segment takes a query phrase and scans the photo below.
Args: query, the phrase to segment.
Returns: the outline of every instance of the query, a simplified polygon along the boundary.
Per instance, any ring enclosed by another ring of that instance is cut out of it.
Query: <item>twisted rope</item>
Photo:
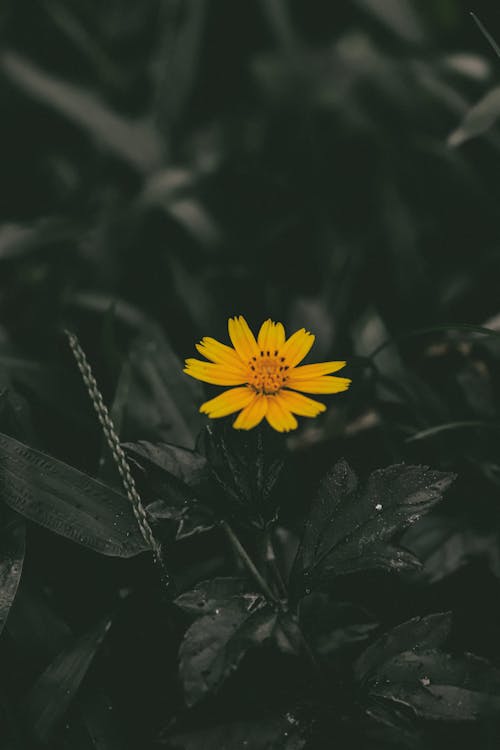
[[[117,467],[127,496],[130,502],[141,533],[147,545],[151,548],[156,562],[161,565],[165,583],[169,585],[170,581],[163,562],[161,546],[154,536],[145,509],[138,491],[127,460],[112,420],[106,407],[89,363],[76,335],[66,329],[65,333],[71,349],[104,433],[107,442]]]

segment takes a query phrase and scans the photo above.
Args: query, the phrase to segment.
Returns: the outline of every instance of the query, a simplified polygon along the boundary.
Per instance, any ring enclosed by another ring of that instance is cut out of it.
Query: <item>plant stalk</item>
[[[222,521],[221,526],[236,553],[267,599],[275,604],[280,603],[276,597],[248,554],[230,525],[226,521]]]

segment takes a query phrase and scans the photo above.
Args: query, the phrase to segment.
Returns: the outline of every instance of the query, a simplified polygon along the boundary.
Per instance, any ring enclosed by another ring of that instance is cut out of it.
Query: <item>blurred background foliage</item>
[[[483,326],[500,335],[500,200],[499,59],[462,0],[355,0],[351,2],[195,0],[39,0],[4,0],[0,11],[2,115],[0,125],[2,219],[0,231],[0,429],[81,468],[115,481],[98,429],[62,333],[65,326],[79,332],[124,440],[162,440],[192,447],[201,422],[195,408],[202,394],[179,373],[179,359],[193,354],[194,344],[204,334],[225,339],[227,316],[243,313],[254,327],[270,316],[292,328],[305,326],[316,334],[315,358],[347,358],[354,383],[349,394],[332,400],[329,411],[288,439],[288,450],[296,455],[287,511],[291,528],[309,500],[305,488],[342,454],[362,471],[403,459],[458,471],[461,487],[432,522],[414,527],[407,545],[430,560],[423,606],[458,607],[457,639],[469,648],[499,659],[500,605],[491,606],[492,590],[497,600],[500,460],[498,449],[500,391],[498,338],[459,325]],[[80,571],[78,554],[57,541],[73,565],[71,583],[46,555],[41,576],[61,591],[69,618],[87,619],[71,590],[89,577],[88,555]],[[493,38],[500,39],[500,9],[490,0],[477,0],[472,8]],[[111,569],[91,605],[96,612],[124,575]],[[404,612],[420,601],[398,590]],[[190,548],[179,557],[179,569],[192,552]],[[462,568],[472,555],[478,567]],[[396,339],[370,357],[386,340]]]
[[[375,430],[384,432],[384,451],[401,451],[390,442],[440,424],[490,419],[498,408],[495,368],[490,367],[499,352],[494,340],[445,332],[387,347],[376,359],[379,377],[363,359],[387,338],[437,324],[484,323],[499,329],[497,291],[500,257],[498,250],[498,166],[500,139],[495,124],[500,108],[497,85],[499,60],[462,1],[444,0],[425,5],[404,0],[359,0],[349,3],[267,1],[248,3],[196,0],[135,3],[122,0],[107,3],[17,0],[3,4],[1,73],[4,105],[0,133],[3,222],[0,228],[1,295],[1,361],[4,383],[35,399],[42,444],[82,462],[79,442],[67,443],[67,431],[77,419],[84,438],[94,437],[92,420],[68,365],[60,331],[66,325],[79,330],[110,401],[120,380],[124,410],[135,410],[125,385],[131,342],[138,336],[167,337],[170,356],[189,356],[201,335],[225,337],[227,316],[243,312],[255,326],[268,316],[316,332],[315,357],[346,357],[352,364],[356,382],[349,396],[290,443],[297,448]],[[500,12],[490,2],[478,2],[474,10],[493,36],[500,25]],[[140,430],[123,420],[123,438],[153,437],[149,413]],[[96,460],[94,439],[85,442],[89,465]],[[172,440],[164,413],[159,435]],[[137,413],[144,415],[147,388]]]

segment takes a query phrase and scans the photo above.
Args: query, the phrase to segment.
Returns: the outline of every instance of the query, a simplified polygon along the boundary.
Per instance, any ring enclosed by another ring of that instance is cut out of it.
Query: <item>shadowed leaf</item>
[[[111,621],[107,617],[91,631],[75,641],[56,658],[38,678],[26,697],[23,707],[27,722],[31,726],[34,736],[41,741],[46,741],[73,701],[96,653],[111,625]]]
[[[162,146],[156,131],[149,123],[131,121],[113,111],[93,93],[53,76],[15,52],[5,50],[0,62],[2,69],[10,80],[40,102],[51,107],[80,126],[100,144],[141,172],[148,172],[161,163]]]
[[[194,485],[207,475],[207,463],[205,458],[197,452],[178,446],[164,443],[153,444],[147,441],[140,441],[136,443],[128,443],[123,446],[129,455],[138,460],[149,470],[156,468],[160,476],[165,472],[168,476],[172,476],[189,485]]]
[[[19,584],[23,565],[25,550],[25,524],[23,519],[5,506],[0,506],[0,610],[0,634],[6,621]]]
[[[248,591],[248,584],[244,579],[225,577],[222,577],[204,581],[200,583],[192,589],[182,594],[175,599],[175,604],[182,609],[185,613],[197,616],[212,614],[218,609],[224,606],[230,598],[240,595]]]
[[[185,698],[188,705],[192,706],[218,687],[235,670],[245,654],[251,647],[259,645],[271,637],[276,621],[277,614],[268,607],[262,597],[255,594],[247,594],[225,600],[223,606],[196,620],[186,632],[179,651],[180,663],[180,675],[183,683]]]
[[[11,638],[40,675],[48,664],[56,661],[59,655],[71,650],[76,641],[68,626],[50,607],[44,594],[28,590],[21,585],[7,625]],[[81,738],[88,735],[90,743],[84,743],[85,748],[90,746],[96,750],[125,750],[128,746],[124,739],[122,730],[113,711],[113,704],[103,687],[94,676],[89,676],[71,707],[71,719],[64,729],[64,749],[70,750],[80,746]]]
[[[420,717],[427,719],[459,721],[465,721],[487,716],[496,717],[500,711],[500,672],[487,662],[471,654],[458,657],[436,651],[407,651],[397,655],[383,665],[379,676],[371,688],[372,695],[384,698],[409,707]]]
[[[363,680],[384,663],[400,652],[412,649],[430,649],[442,646],[448,636],[451,625],[451,612],[433,614],[423,617],[416,617],[397,626],[380,637],[365,650],[357,660],[354,667],[355,676],[359,680]]]
[[[305,739],[301,738],[294,724],[296,721],[290,713],[286,717],[274,719],[261,718],[250,721],[243,721],[230,723],[208,728],[197,732],[189,732],[178,734],[168,739],[169,746],[178,750],[234,750],[238,748],[247,747],[252,750],[301,750],[305,745]]]
[[[138,462],[145,471],[145,477],[138,480],[144,484],[144,494],[150,497],[160,498],[148,504],[147,509],[153,520],[159,523],[170,520],[176,524],[176,538],[181,539],[213,528],[215,521],[212,512],[197,500],[197,488],[208,476],[208,469],[206,461],[200,454],[180,447],[163,443],[154,444],[142,440],[139,443],[128,443],[124,446],[130,458]]]
[[[451,133],[448,139],[448,144],[455,147],[460,145],[471,138],[481,135],[491,128],[496,122],[500,116],[500,87],[496,87],[490,91],[470,109],[459,127]]]
[[[154,441],[173,443],[188,448],[193,448],[202,422],[197,406],[201,400],[201,391],[198,385],[183,373],[181,363],[164,337],[160,334],[153,336],[146,335],[138,340],[130,355],[130,386],[127,419],[138,433],[138,426],[145,425],[142,434]]]

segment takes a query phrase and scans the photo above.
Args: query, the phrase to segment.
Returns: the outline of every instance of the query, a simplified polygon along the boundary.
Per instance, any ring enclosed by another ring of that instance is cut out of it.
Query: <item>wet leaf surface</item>
[[[375,471],[371,474],[364,487],[359,486],[357,477],[346,462],[341,460],[321,482],[299,549],[293,571],[293,586],[303,591],[336,576],[372,568],[399,570],[418,566],[419,562],[411,553],[390,544],[392,537],[410,525],[441,499],[442,495],[454,479],[454,475],[433,471],[426,467],[397,465]]]
[[[70,466],[4,435],[0,435],[0,485],[4,501],[18,513],[52,531],[104,555],[129,557],[148,549],[141,535],[129,501],[124,495]]]

